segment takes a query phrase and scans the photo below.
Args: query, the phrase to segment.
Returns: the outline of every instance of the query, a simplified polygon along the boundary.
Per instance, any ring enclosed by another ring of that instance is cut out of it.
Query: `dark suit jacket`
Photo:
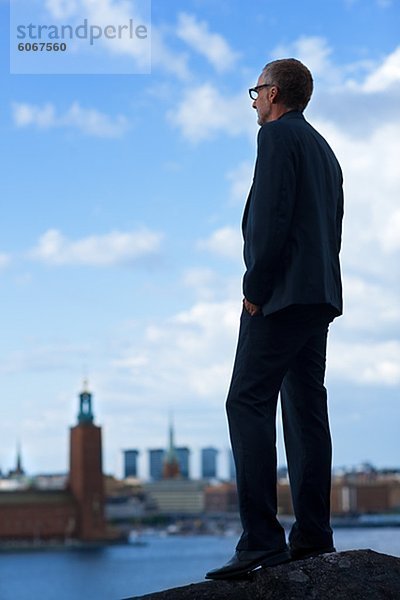
[[[342,290],[339,258],[343,212],[342,172],[336,157],[326,141],[304,118],[303,113],[291,111],[274,121],[265,124],[260,128],[258,136],[258,150],[253,182],[243,216],[244,256],[246,271],[243,281],[244,296],[251,302],[262,307],[265,316],[295,304],[319,304],[331,306],[334,315],[342,314]]]

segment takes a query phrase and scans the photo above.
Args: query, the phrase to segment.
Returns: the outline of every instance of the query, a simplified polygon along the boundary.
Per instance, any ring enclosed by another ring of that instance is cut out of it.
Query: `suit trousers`
[[[296,548],[325,547],[333,544],[330,522],[330,497],[332,449],[327,407],[327,393],[324,384],[328,327],[332,318],[326,305],[296,305],[264,317],[262,313],[252,316],[243,308],[234,368],[226,405],[231,442],[236,468],[239,507],[243,531],[236,550],[276,550],[286,547],[285,532],[277,518],[276,410],[280,391],[285,446],[295,520],[289,535],[289,543]]]

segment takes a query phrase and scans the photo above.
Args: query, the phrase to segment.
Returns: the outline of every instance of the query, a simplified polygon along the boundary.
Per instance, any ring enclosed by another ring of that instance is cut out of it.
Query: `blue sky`
[[[397,0],[350,0],[255,2],[196,0],[152,1],[152,72],[148,75],[9,75],[8,2],[0,1],[1,145],[0,295],[2,319],[0,343],[0,467],[6,470],[14,465],[17,440],[21,442],[25,467],[29,472],[66,470],[68,457],[68,427],[74,424],[83,377],[87,375],[93,392],[96,420],[104,429],[104,459],[106,471],[119,473],[121,448],[155,448],[167,444],[168,413],[173,410],[178,444],[192,447],[194,471],[199,448],[210,444],[222,449],[228,446],[224,404],[234,354],[241,303],[242,258],[239,222],[252,175],[257,125],[246,90],[254,84],[266,61],[292,55],[304,61],[314,73],[315,92],[305,116],[326,136],[342,164],[345,177],[346,209],[342,257],[346,314],[331,327],[327,378],[336,467],[368,460],[379,466],[399,466],[400,369],[399,310],[400,190],[400,77],[399,4]],[[47,0],[42,3],[51,18],[66,8],[82,16],[87,0]],[[103,7],[111,18],[120,1],[104,0]],[[285,458],[279,441],[281,464]]]

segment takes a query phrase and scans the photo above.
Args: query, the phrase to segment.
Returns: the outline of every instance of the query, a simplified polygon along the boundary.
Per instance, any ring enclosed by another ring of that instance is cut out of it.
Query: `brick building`
[[[357,513],[361,514],[398,512],[400,508],[400,481],[398,477],[388,478],[383,478],[378,475],[375,480],[365,481],[348,480],[345,478],[334,481],[332,486],[331,501],[331,511],[333,515],[343,515]]]
[[[334,478],[331,491],[331,512],[333,516],[345,516],[355,514],[397,513],[400,509],[400,476],[384,477],[377,474],[374,479]],[[236,487],[235,483],[225,483],[209,486],[205,490],[205,512],[210,513],[232,513],[238,511],[238,504]],[[289,479],[280,479],[277,488],[278,510],[279,515],[293,515],[293,510]]]
[[[60,540],[77,539],[84,541],[93,541],[107,539],[111,536],[106,529],[104,514],[104,492],[102,466],[101,428],[93,424],[92,395],[85,387],[79,398],[78,424],[70,429],[70,468],[67,489],[58,491],[42,491],[29,489],[25,491],[10,491],[0,492],[0,540],[41,540],[56,539]]]
[[[236,484],[234,483],[229,482],[206,487],[205,490],[205,511],[208,513],[236,513],[238,510],[238,498]]]

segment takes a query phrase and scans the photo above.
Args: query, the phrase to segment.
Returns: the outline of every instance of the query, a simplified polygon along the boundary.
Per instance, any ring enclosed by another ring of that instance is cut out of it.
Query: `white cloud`
[[[45,128],[54,126],[56,118],[55,117],[55,110],[53,105],[47,104],[42,107],[38,107],[33,105],[21,103],[15,103],[12,105],[14,122],[19,127],[24,127],[33,124],[37,125],[40,128]]]
[[[149,357],[144,354],[136,354],[138,355],[129,356],[126,358],[120,358],[112,360],[112,366],[118,369],[123,369],[123,370],[127,369],[131,371],[141,370],[142,368],[146,368],[149,364]]]
[[[380,337],[389,336],[393,334],[394,329],[400,329],[400,308],[396,291],[381,283],[373,282],[359,276],[344,275],[344,288],[345,304],[344,317],[339,321],[342,333],[350,336],[358,335],[373,334]]]
[[[64,114],[57,115],[56,108],[50,103],[40,106],[24,103],[13,103],[12,107],[14,123],[19,127],[35,126],[40,129],[61,128],[70,128],[75,129],[85,134],[97,137],[112,138],[121,137],[127,130],[129,126],[126,118],[121,115],[115,117],[111,117],[92,108],[82,108],[78,102],[74,102]]]
[[[249,161],[243,161],[234,169],[230,170],[227,174],[227,178],[231,184],[231,196],[234,203],[239,202],[244,205],[250,189],[254,170],[254,164]]]
[[[5,268],[10,264],[11,260],[11,256],[5,253],[0,253],[0,271]]]
[[[221,257],[232,259],[239,262],[242,251],[242,237],[239,229],[226,226],[214,231],[208,239],[200,240],[198,243],[198,247],[203,250],[207,250]]]
[[[247,93],[243,92],[235,97],[228,94],[222,95],[211,83],[205,83],[196,87],[191,87],[184,92],[180,104],[168,113],[168,120],[179,128],[184,136],[192,142],[197,142],[211,138],[220,132],[230,136],[247,135],[254,136],[256,129],[256,120],[254,112],[251,107]]]
[[[194,267],[186,270],[183,275],[182,281],[185,286],[194,292],[197,301],[210,303],[224,301],[222,302],[230,301],[233,303],[239,298],[241,298],[241,282],[243,270],[242,262],[238,259],[237,264],[237,272],[226,276],[217,269],[213,270],[209,268]]]
[[[75,15],[79,9],[81,3],[77,0],[45,0],[45,7],[55,19],[66,19],[71,17]]]
[[[130,263],[156,254],[161,246],[162,234],[145,230],[133,232],[122,232],[116,231],[103,235],[95,235],[75,241],[69,240],[59,231],[51,228],[40,237],[37,246],[29,252],[30,258],[52,265],[75,265],[108,266]]]
[[[30,340],[31,344],[19,351],[10,350],[3,358],[0,364],[0,373],[7,374],[17,373],[22,374],[29,372],[50,372],[52,371],[76,369],[76,362],[82,361],[82,357],[86,356],[90,348],[86,343],[78,344],[65,341],[50,341],[44,342],[38,339]]]
[[[182,80],[186,80],[190,79],[190,71],[188,65],[189,57],[187,53],[177,53],[168,46],[165,40],[165,34],[163,30],[152,26],[152,67],[158,67]]]
[[[400,384],[400,342],[393,340],[389,340],[381,342],[371,341],[364,341],[361,343],[353,343],[339,342],[334,340],[330,346],[328,363],[329,373],[343,380],[351,381],[362,385],[375,384],[394,386]]]
[[[184,13],[180,13],[178,20],[178,26],[177,33],[178,37],[184,41],[196,51],[207,58],[217,71],[221,72],[233,68],[239,55],[233,51],[225,39],[219,34],[210,32],[207,23],[203,21],[199,22],[195,16]]]
[[[197,410],[195,399],[213,403],[216,399],[219,403],[226,394],[232,363],[240,309],[240,302],[225,300],[220,302],[201,301],[194,304],[189,310],[181,312],[158,324],[149,325],[135,347],[123,352],[117,361],[121,370],[124,366],[127,376],[132,376],[138,388],[146,390],[146,394],[155,399],[154,411],[167,405],[172,400],[174,404],[185,404],[190,397],[192,412],[204,413],[204,404],[198,404]],[[146,369],[141,368],[146,362]]]
[[[332,49],[325,38],[317,36],[302,36],[290,44],[277,46],[272,52],[272,57],[275,59],[293,56],[304,63],[309,68],[312,73],[314,78],[318,78],[329,81],[330,84],[337,82],[339,78],[339,70],[333,63],[331,59]]]
[[[368,93],[379,92],[391,89],[395,86],[400,86],[400,45],[390,54],[389,54],[375,70],[367,76],[365,81],[361,87],[362,90]]]
[[[396,209],[392,214],[390,220],[386,224],[383,232],[382,233],[382,246],[384,251],[388,253],[392,253],[396,251],[400,250],[400,209]]]
[[[339,66],[332,59],[333,49],[325,38],[317,36],[302,36],[290,44],[277,46],[272,53],[273,58],[280,58],[288,56],[294,56],[307,65],[316,79],[320,79],[328,90],[333,88],[336,92],[341,91],[341,86],[345,85],[349,89],[367,93],[383,92],[400,85],[400,46],[384,58],[379,64],[371,60],[364,60]],[[353,78],[355,73],[359,76],[357,80],[349,78],[350,74]]]
[[[400,331],[399,288],[400,271],[399,250],[400,213],[398,207],[398,199],[400,195],[400,174],[397,164],[397,158],[400,154],[400,122],[386,121],[383,115],[378,126],[357,135],[337,124],[318,121],[314,124],[326,137],[336,152],[343,167],[345,184],[345,214],[343,236],[342,265],[344,276],[344,317],[335,323],[334,332],[340,342],[333,347],[330,354],[334,364],[331,370],[337,379],[342,379],[365,385],[370,384],[395,385],[398,381],[398,371],[396,366],[398,348],[392,341]]]
[[[397,164],[400,153],[400,122],[385,121],[383,117],[378,127],[366,130],[362,135],[357,136],[331,122],[315,120],[313,122],[333,147],[342,165],[345,184],[345,221],[343,247],[343,257],[345,264],[349,267],[358,269],[362,272],[370,272],[380,277],[385,273],[389,273],[392,266],[397,272],[396,257],[399,247],[396,225],[398,221],[398,199],[400,195],[400,171]]]
[[[184,285],[192,289],[196,292],[196,296],[202,300],[210,301],[215,297],[215,290],[219,289],[220,276],[214,271],[208,268],[192,268],[185,271],[183,278]]]

